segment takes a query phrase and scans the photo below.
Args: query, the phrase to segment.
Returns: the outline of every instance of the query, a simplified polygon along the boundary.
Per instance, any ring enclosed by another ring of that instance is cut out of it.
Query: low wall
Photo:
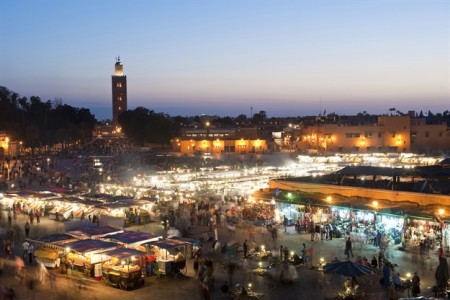
[[[396,191],[375,189],[334,185],[311,183],[305,183],[281,180],[273,180],[269,182],[269,187],[272,189],[280,188],[279,189],[294,191],[299,191],[307,193],[320,193],[326,195],[336,195],[344,197],[355,197],[366,198],[372,200],[381,201],[404,202],[412,202],[422,206],[433,205],[450,205],[450,196],[446,195],[417,193],[412,192]]]

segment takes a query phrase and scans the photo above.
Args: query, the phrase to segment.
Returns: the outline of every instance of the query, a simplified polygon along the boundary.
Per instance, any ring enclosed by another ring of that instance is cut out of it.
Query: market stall
[[[122,245],[127,248],[137,249],[138,250],[144,252],[146,251],[146,248],[140,245],[150,242],[161,240],[164,237],[160,236],[154,236],[144,232],[127,231],[123,231],[118,233],[110,234],[101,237],[102,240],[114,242]]]
[[[200,244],[199,240],[189,238],[185,238],[174,236],[173,236],[168,239],[178,240],[177,241],[185,242],[186,252],[187,258],[193,258],[195,253],[199,249],[200,245]]]
[[[90,239],[85,239],[66,244],[66,255],[67,267],[70,272],[82,272],[87,277],[94,277],[98,278],[102,276],[101,270],[101,266],[103,262],[109,259],[103,252],[121,247],[120,245],[116,243]]]
[[[34,244],[36,248],[34,255],[38,263],[43,263],[47,267],[52,268],[56,268],[60,266],[63,258],[64,254],[65,245],[73,242],[78,240],[76,238],[68,234],[53,234],[34,239],[26,238],[27,241]]]
[[[353,233],[353,235],[357,235],[366,239],[371,237],[373,232],[375,232],[375,214],[373,211],[359,210],[343,207],[331,206],[331,219],[334,225],[334,233],[336,237],[344,235],[348,233]]]
[[[437,247],[441,245],[441,243],[448,243],[448,239],[445,237],[447,234],[447,230],[445,225],[430,217],[421,217],[412,215],[405,218],[404,229],[404,241],[406,246],[413,247],[419,247],[425,243],[427,243],[427,247],[432,250],[437,250],[436,246]]]
[[[141,287],[144,283],[144,272],[146,265],[145,252],[134,249],[124,248],[117,248],[115,249],[103,252],[102,254],[110,258],[102,264],[102,276],[104,281],[109,285],[120,288],[124,290],[128,289],[130,287]]]
[[[114,234],[123,232],[123,230],[119,229],[109,226],[101,226],[97,227],[93,226],[94,227],[83,227],[76,230],[66,232],[69,234],[81,240],[82,239],[96,239],[105,236],[109,234]]]
[[[244,220],[251,221],[253,224],[258,225],[269,223],[273,223],[275,216],[275,203],[263,201],[250,201],[245,203],[242,212],[242,216]]]
[[[402,242],[404,230],[404,216],[400,215],[389,214],[383,213],[377,213],[376,218],[376,229],[382,233],[383,237],[387,239],[391,244],[399,244]]]
[[[113,217],[123,218],[125,222],[125,226],[133,224],[144,224],[150,222],[150,215],[148,210],[141,208],[149,203],[144,200],[123,199],[123,200],[113,202],[109,202],[97,205],[96,208],[101,209],[101,214],[106,215]]]
[[[49,209],[48,214],[49,218],[54,220],[61,221],[69,220],[74,219],[81,219],[83,215],[86,220],[90,216],[98,215],[100,211],[94,207],[99,204],[97,201],[87,200],[76,197],[59,197],[61,198],[52,199],[46,202],[46,210]]]
[[[155,262],[155,269],[161,273],[167,275],[171,275],[186,271],[186,267],[187,247],[190,243],[186,241],[175,239],[166,239],[158,241],[142,244],[142,246],[146,248],[147,258],[149,262]]]
[[[53,248],[48,246],[44,246],[34,251],[34,253],[35,259],[38,264],[42,263],[45,267],[50,268],[57,268],[60,266],[64,253],[64,251],[56,248]]]

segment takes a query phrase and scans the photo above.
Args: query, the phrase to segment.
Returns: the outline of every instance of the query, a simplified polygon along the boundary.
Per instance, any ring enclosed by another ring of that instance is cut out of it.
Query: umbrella
[[[325,273],[334,273],[350,277],[355,276],[367,275],[371,273],[372,269],[369,267],[364,266],[360,264],[355,263],[351,261],[344,261],[340,262],[335,262],[326,264],[323,269]]]

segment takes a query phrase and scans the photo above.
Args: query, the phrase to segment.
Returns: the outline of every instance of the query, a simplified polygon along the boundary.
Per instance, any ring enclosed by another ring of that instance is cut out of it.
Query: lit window
[[[122,83],[117,83],[116,86],[117,87],[121,88],[122,87]]]
[[[119,105],[118,110],[121,110],[121,107]]]

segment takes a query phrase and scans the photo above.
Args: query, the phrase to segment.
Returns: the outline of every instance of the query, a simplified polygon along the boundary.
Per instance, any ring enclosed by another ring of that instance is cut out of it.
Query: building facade
[[[267,151],[267,140],[259,139],[257,135],[257,128],[218,129],[210,128],[201,128],[199,129],[183,129],[179,137],[173,139],[173,149],[182,153],[188,154],[205,153],[217,154],[224,153],[259,153]]]
[[[115,64],[115,72],[112,76],[112,121],[114,125],[118,125],[118,117],[120,113],[127,110],[127,80],[126,75],[124,75],[122,63],[120,61],[120,57],[118,57]]]
[[[436,153],[449,151],[450,147],[450,130],[446,124],[426,124],[424,119],[416,118],[415,119],[408,115],[404,116],[379,116],[376,124],[347,125],[339,124],[324,124],[301,127],[300,133],[295,144],[297,150],[301,152],[315,151],[319,152],[360,153],[383,152],[395,152]]]

